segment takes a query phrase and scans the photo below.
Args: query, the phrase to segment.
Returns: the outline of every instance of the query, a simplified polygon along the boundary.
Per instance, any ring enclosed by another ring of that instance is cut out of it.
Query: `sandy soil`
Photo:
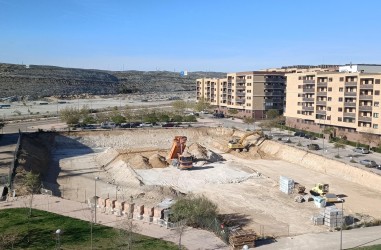
[[[221,128],[214,129],[160,129],[128,131],[78,133],[74,136],[57,138],[52,165],[61,169],[58,179],[59,190],[64,198],[83,201],[95,194],[95,188],[98,196],[127,200],[132,196],[137,203],[154,205],[166,198],[175,198],[182,193],[204,194],[219,205],[220,212],[235,215],[243,226],[265,234],[282,235],[326,231],[325,226],[313,226],[310,218],[319,211],[312,202],[299,204],[294,201],[294,195],[286,195],[279,191],[278,181],[280,175],[289,176],[309,189],[317,182],[329,183],[332,192],[346,195],[345,213],[364,213],[381,219],[381,190],[375,190],[342,178],[313,170],[284,160],[277,159],[271,155],[258,154],[254,147],[247,153],[227,152],[226,143],[233,136],[239,136],[243,133]],[[190,144],[199,142],[207,149],[220,154],[226,161],[209,163],[205,165],[200,165],[189,171],[182,171],[170,166],[166,168],[134,168],[134,163],[156,154],[164,155],[170,149],[172,137],[180,134],[188,136]],[[84,148],[71,147],[79,144]],[[101,180],[95,181],[96,176]]]

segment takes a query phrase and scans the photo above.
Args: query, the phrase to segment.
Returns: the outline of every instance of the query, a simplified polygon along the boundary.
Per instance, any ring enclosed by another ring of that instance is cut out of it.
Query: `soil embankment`
[[[267,154],[279,159],[282,160],[299,165],[299,166],[332,176],[338,177],[376,190],[381,192],[381,176],[375,174],[356,167],[351,166],[347,164],[320,156],[313,153],[296,148],[273,141],[266,141],[260,146],[260,150]]]

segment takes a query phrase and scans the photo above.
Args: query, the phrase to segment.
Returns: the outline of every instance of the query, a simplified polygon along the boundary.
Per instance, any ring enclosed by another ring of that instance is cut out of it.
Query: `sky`
[[[381,1],[371,0],[356,1],[350,0],[246,0],[116,0],[0,0],[0,62],[5,63],[49,65],[68,67],[113,70],[130,70],[209,71],[231,72],[255,70],[271,67],[312,64],[381,63]]]

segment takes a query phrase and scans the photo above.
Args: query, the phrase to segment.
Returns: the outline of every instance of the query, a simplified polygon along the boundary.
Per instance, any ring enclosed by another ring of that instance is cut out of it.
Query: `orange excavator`
[[[187,169],[191,169],[193,166],[193,157],[189,152],[185,151],[186,147],[187,137],[185,136],[175,136],[175,138],[173,141],[172,147],[169,154],[168,158],[168,162],[170,162],[173,166],[177,166],[180,170]]]

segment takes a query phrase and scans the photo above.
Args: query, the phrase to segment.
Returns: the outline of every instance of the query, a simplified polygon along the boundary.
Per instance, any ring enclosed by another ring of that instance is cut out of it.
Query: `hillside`
[[[9,64],[0,63],[0,98],[15,96],[26,96],[32,98],[51,96],[67,96],[84,94],[99,95],[141,92],[159,92],[182,91],[190,91],[195,90],[195,79],[203,77],[223,77],[227,74],[216,72],[189,72],[188,76],[181,77],[178,72],[160,71],[107,71],[87,69],[66,68],[53,66],[31,65],[27,68],[25,65]]]

